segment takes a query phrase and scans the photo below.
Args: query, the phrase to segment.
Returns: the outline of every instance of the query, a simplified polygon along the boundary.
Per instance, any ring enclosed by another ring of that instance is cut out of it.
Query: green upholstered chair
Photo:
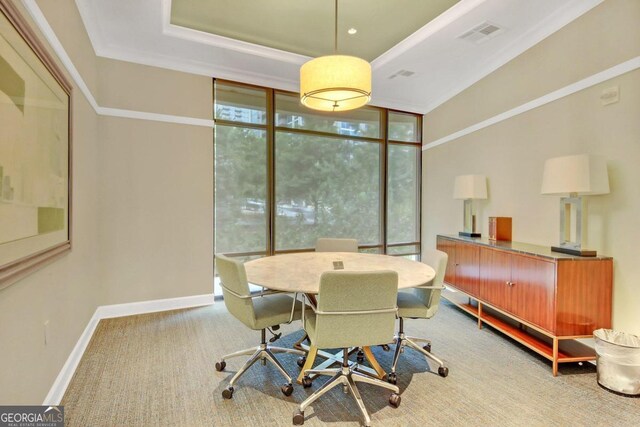
[[[225,355],[215,366],[217,371],[223,371],[226,366],[226,359],[246,355],[251,355],[244,365],[232,378],[228,387],[222,393],[223,397],[229,399],[233,396],[235,382],[256,362],[260,359],[264,365],[268,361],[274,364],[283,375],[288,382],[281,387],[282,392],[288,396],[293,392],[292,379],[276,358],[273,353],[290,353],[304,355],[303,351],[272,346],[266,342],[266,329],[275,327],[301,318],[302,308],[302,303],[295,298],[276,291],[267,291],[252,295],[250,292],[245,269],[242,262],[220,255],[216,255],[216,265],[221,281],[225,305],[230,313],[251,330],[261,330],[261,341],[258,346]]]
[[[361,272],[347,271],[331,271],[321,274],[317,307],[311,305],[311,309],[303,309],[303,324],[313,346],[320,348],[343,348],[343,364],[339,369],[308,370],[304,371],[303,384],[306,388],[312,384],[309,375],[332,375],[332,377],[302,403],[294,414],[293,423],[298,426],[304,423],[304,409],[336,385],[341,385],[353,395],[364,418],[365,425],[369,426],[371,421],[363,401],[356,386],[356,382],[363,382],[391,390],[390,404],[396,407],[400,404],[399,390],[396,386],[356,371],[358,364],[350,364],[348,359],[349,347],[377,345],[390,342],[393,336],[395,323],[398,274],[392,271]]]
[[[422,261],[434,268],[436,275],[432,281],[423,286],[400,291],[397,299],[399,324],[399,331],[395,338],[395,351],[391,371],[388,375],[388,381],[395,385],[397,381],[397,375],[396,370],[399,358],[404,348],[409,347],[419,352],[439,365],[438,372],[442,377],[448,376],[448,369],[441,360],[431,353],[431,341],[426,339],[404,335],[404,318],[421,319],[428,319],[434,316],[438,310],[442,290],[448,257],[447,253],[433,249],[425,252]],[[417,342],[425,343],[422,347]]]
[[[358,252],[358,241],[355,239],[333,238],[318,238],[316,242],[315,251],[318,252]]]

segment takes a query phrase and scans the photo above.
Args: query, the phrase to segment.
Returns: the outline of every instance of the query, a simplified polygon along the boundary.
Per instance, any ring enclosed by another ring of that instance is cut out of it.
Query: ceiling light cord
[[[338,54],[338,0],[335,0],[335,24],[334,45],[334,54]]]

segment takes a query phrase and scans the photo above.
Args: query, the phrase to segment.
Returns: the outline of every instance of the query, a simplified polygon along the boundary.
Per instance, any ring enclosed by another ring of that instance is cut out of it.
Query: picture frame
[[[4,288],[61,256],[71,250],[72,132],[72,86],[54,60],[11,0],[0,0],[0,289]]]

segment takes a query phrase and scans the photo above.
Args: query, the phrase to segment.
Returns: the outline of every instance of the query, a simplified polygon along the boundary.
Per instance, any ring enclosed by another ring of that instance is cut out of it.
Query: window
[[[362,245],[377,245],[381,244],[380,191],[380,161],[383,145],[346,138],[337,138],[277,131],[275,139],[275,168],[276,172],[275,189],[276,201],[275,250],[284,250],[313,248],[317,237],[323,236],[356,238]]]
[[[420,254],[420,181],[421,154],[420,121],[418,116],[404,113],[389,112],[389,133],[387,145],[387,254],[415,256]]]
[[[366,107],[353,111],[337,113],[313,111],[300,106],[298,94],[216,80],[214,85],[215,137],[215,252],[246,258],[293,251],[312,250],[317,237],[350,237],[358,239],[363,252],[418,257],[420,252],[420,225],[421,116],[373,107]]]
[[[215,149],[215,250],[220,253],[233,253],[266,254],[268,235],[268,207],[267,203],[268,185],[267,166],[266,89],[253,89],[232,85],[216,85],[215,119],[216,125],[214,133]]]
[[[300,103],[298,94],[284,93],[275,93],[275,106],[276,110],[275,119],[276,126],[280,128],[302,129],[325,133],[381,139],[381,109],[365,108],[337,113],[315,111],[302,106]]]
[[[216,250],[224,253],[231,252],[265,252],[267,237],[267,175],[265,167],[267,162],[266,131],[258,129],[250,129],[239,127],[220,125],[215,128],[216,148],[216,182],[215,191],[216,215],[215,240]]]

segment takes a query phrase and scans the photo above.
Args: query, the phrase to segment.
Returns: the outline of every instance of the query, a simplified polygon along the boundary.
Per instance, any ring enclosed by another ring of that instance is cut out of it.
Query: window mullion
[[[275,175],[275,103],[274,96],[275,98],[274,89],[267,89],[267,170],[267,202],[269,207],[267,217],[267,256],[274,255],[275,251],[276,215]]]

